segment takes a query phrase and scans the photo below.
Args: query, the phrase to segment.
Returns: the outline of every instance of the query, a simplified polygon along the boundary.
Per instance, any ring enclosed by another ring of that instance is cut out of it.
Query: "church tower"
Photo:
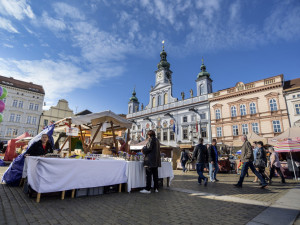
[[[132,93],[132,97],[131,97],[129,102],[128,105],[128,114],[130,114],[135,113],[139,111],[139,105],[138,98],[136,96],[135,87]]]
[[[210,77],[210,75],[206,70],[206,66],[204,65],[203,58],[202,59],[201,72],[198,74],[196,82],[197,96],[206,95],[210,93],[212,93],[212,81]]]

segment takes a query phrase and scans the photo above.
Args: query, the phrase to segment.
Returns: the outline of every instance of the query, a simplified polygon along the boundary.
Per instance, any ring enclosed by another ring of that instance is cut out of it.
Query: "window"
[[[161,99],[160,94],[157,99],[157,105],[160,106],[161,104]]]
[[[4,97],[3,102],[6,103],[6,98],[5,99]]]
[[[152,99],[152,106],[153,108],[156,107],[156,100],[154,96]]]
[[[256,114],[256,105],[253,101],[251,104],[250,102],[250,114]]]
[[[217,127],[217,137],[222,137],[222,127]]]
[[[220,119],[221,117],[220,109],[217,109],[215,112],[216,115],[216,119]]]
[[[18,101],[17,100],[13,100],[13,105],[11,106],[16,107],[17,107],[18,103]]]
[[[295,104],[295,108],[297,116],[298,115],[300,115],[300,104]]]
[[[36,125],[36,119],[38,118],[34,117],[32,119],[32,124],[35,125]]]
[[[296,98],[296,95],[293,95],[293,98]]]
[[[159,131],[157,134],[157,138],[160,142],[161,138],[161,133]]]
[[[202,113],[201,115],[200,113],[200,118],[202,119],[206,119],[206,113]]]
[[[34,109],[36,111],[38,111],[39,107],[39,105],[37,104],[35,104]]]
[[[238,129],[238,125],[234,125],[232,126],[233,128],[233,136],[238,136],[239,134]]]
[[[17,114],[19,115],[16,115],[16,122],[20,122],[21,115]]]
[[[33,110],[34,104],[32,103],[30,103],[29,108],[29,110]]]
[[[191,118],[192,123],[193,122],[196,121],[196,115],[192,115]]]
[[[163,141],[168,141],[168,135],[167,131],[164,131],[163,134]]]
[[[17,107],[22,108],[23,108],[23,101],[19,101],[19,106]]]
[[[128,111],[130,115],[131,113],[131,106],[129,106],[129,110]]]
[[[187,140],[188,138],[188,129],[187,128],[183,128],[183,134],[182,138],[183,140]]]
[[[201,136],[202,138],[207,137],[207,132],[206,127],[201,127]]]
[[[8,128],[6,132],[6,136],[11,136],[12,134],[12,128]]]
[[[248,124],[242,124],[242,133],[243,135],[247,135],[249,133],[248,128]]]
[[[236,117],[237,115],[237,113],[236,106],[232,106],[231,109],[231,117]]]
[[[27,124],[30,124],[31,122],[31,116],[28,116],[27,119]]]
[[[277,103],[275,99],[271,99],[269,100],[270,106],[270,110],[273,111],[277,111]]]
[[[141,125],[138,125],[137,128],[139,131],[141,129]]]
[[[168,94],[166,92],[164,95],[164,104],[167,104],[168,102]]]
[[[246,114],[246,107],[243,103],[243,105],[240,105],[240,112],[241,116],[245,116]]]
[[[48,120],[45,119],[44,122],[44,127],[48,126]],[[136,126],[133,126],[133,131],[135,127]]]
[[[132,129],[135,130],[136,128],[136,126],[133,126]]]
[[[174,141],[175,140],[175,136],[173,131],[170,131],[170,141]]]
[[[280,133],[281,132],[281,128],[280,121],[278,120],[274,121],[272,121],[274,133]]]
[[[12,134],[13,136],[17,136],[18,132],[18,129],[13,129]]]
[[[14,122],[15,114],[13,113],[11,113],[9,121],[12,122]]]
[[[300,96],[300,94],[297,94],[298,99]]]
[[[252,123],[252,131],[257,134],[259,133],[258,123]]]
[[[199,95],[203,95],[204,93],[204,85],[202,84],[200,84],[199,89]]]
[[[187,122],[187,116],[184,116],[183,118],[183,122]]]

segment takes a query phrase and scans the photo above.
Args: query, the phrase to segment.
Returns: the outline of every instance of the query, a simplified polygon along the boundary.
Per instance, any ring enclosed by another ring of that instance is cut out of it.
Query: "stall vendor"
[[[121,146],[119,150],[125,152],[129,152],[130,150],[128,143],[125,142],[123,138],[121,138],[117,141],[119,141],[119,143]]]
[[[47,134],[43,134],[40,141],[34,143],[28,150],[26,154],[27,155],[33,156],[37,156],[46,155],[48,153],[53,153],[53,149],[51,143],[49,142],[49,138]]]

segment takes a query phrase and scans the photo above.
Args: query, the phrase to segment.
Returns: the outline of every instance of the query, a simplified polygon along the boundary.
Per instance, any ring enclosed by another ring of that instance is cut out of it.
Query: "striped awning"
[[[300,143],[296,141],[288,140],[287,141],[279,142],[274,147],[275,151],[278,152],[300,152]]]

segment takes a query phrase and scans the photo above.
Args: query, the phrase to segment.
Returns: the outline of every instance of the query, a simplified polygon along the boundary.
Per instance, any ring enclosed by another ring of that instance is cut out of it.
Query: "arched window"
[[[216,109],[215,111],[216,119],[220,119],[221,117],[220,109]]]
[[[232,106],[231,109],[231,117],[236,117],[237,115],[237,113],[236,106]]]
[[[167,104],[168,102],[168,94],[166,92],[164,95],[164,104]]]
[[[247,115],[246,114],[246,107],[243,103],[243,105],[240,105],[240,112],[241,116]]]
[[[199,89],[199,95],[203,95],[204,93],[204,85],[202,84],[200,84]]]
[[[131,114],[131,106],[129,106],[129,110],[128,113]]]
[[[159,95],[157,99],[157,105],[160,106],[161,104],[161,96]]]
[[[156,100],[154,96],[152,99],[152,108],[156,107]]]
[[[273,111],[277,111],[278,110],[277,107],[277,103],[275,99],[271,99],[269,100],[270,106],[270,110]]]
[[[250,114],[256,114],[256,105],[253,101],[251,104],[250,102]]]

